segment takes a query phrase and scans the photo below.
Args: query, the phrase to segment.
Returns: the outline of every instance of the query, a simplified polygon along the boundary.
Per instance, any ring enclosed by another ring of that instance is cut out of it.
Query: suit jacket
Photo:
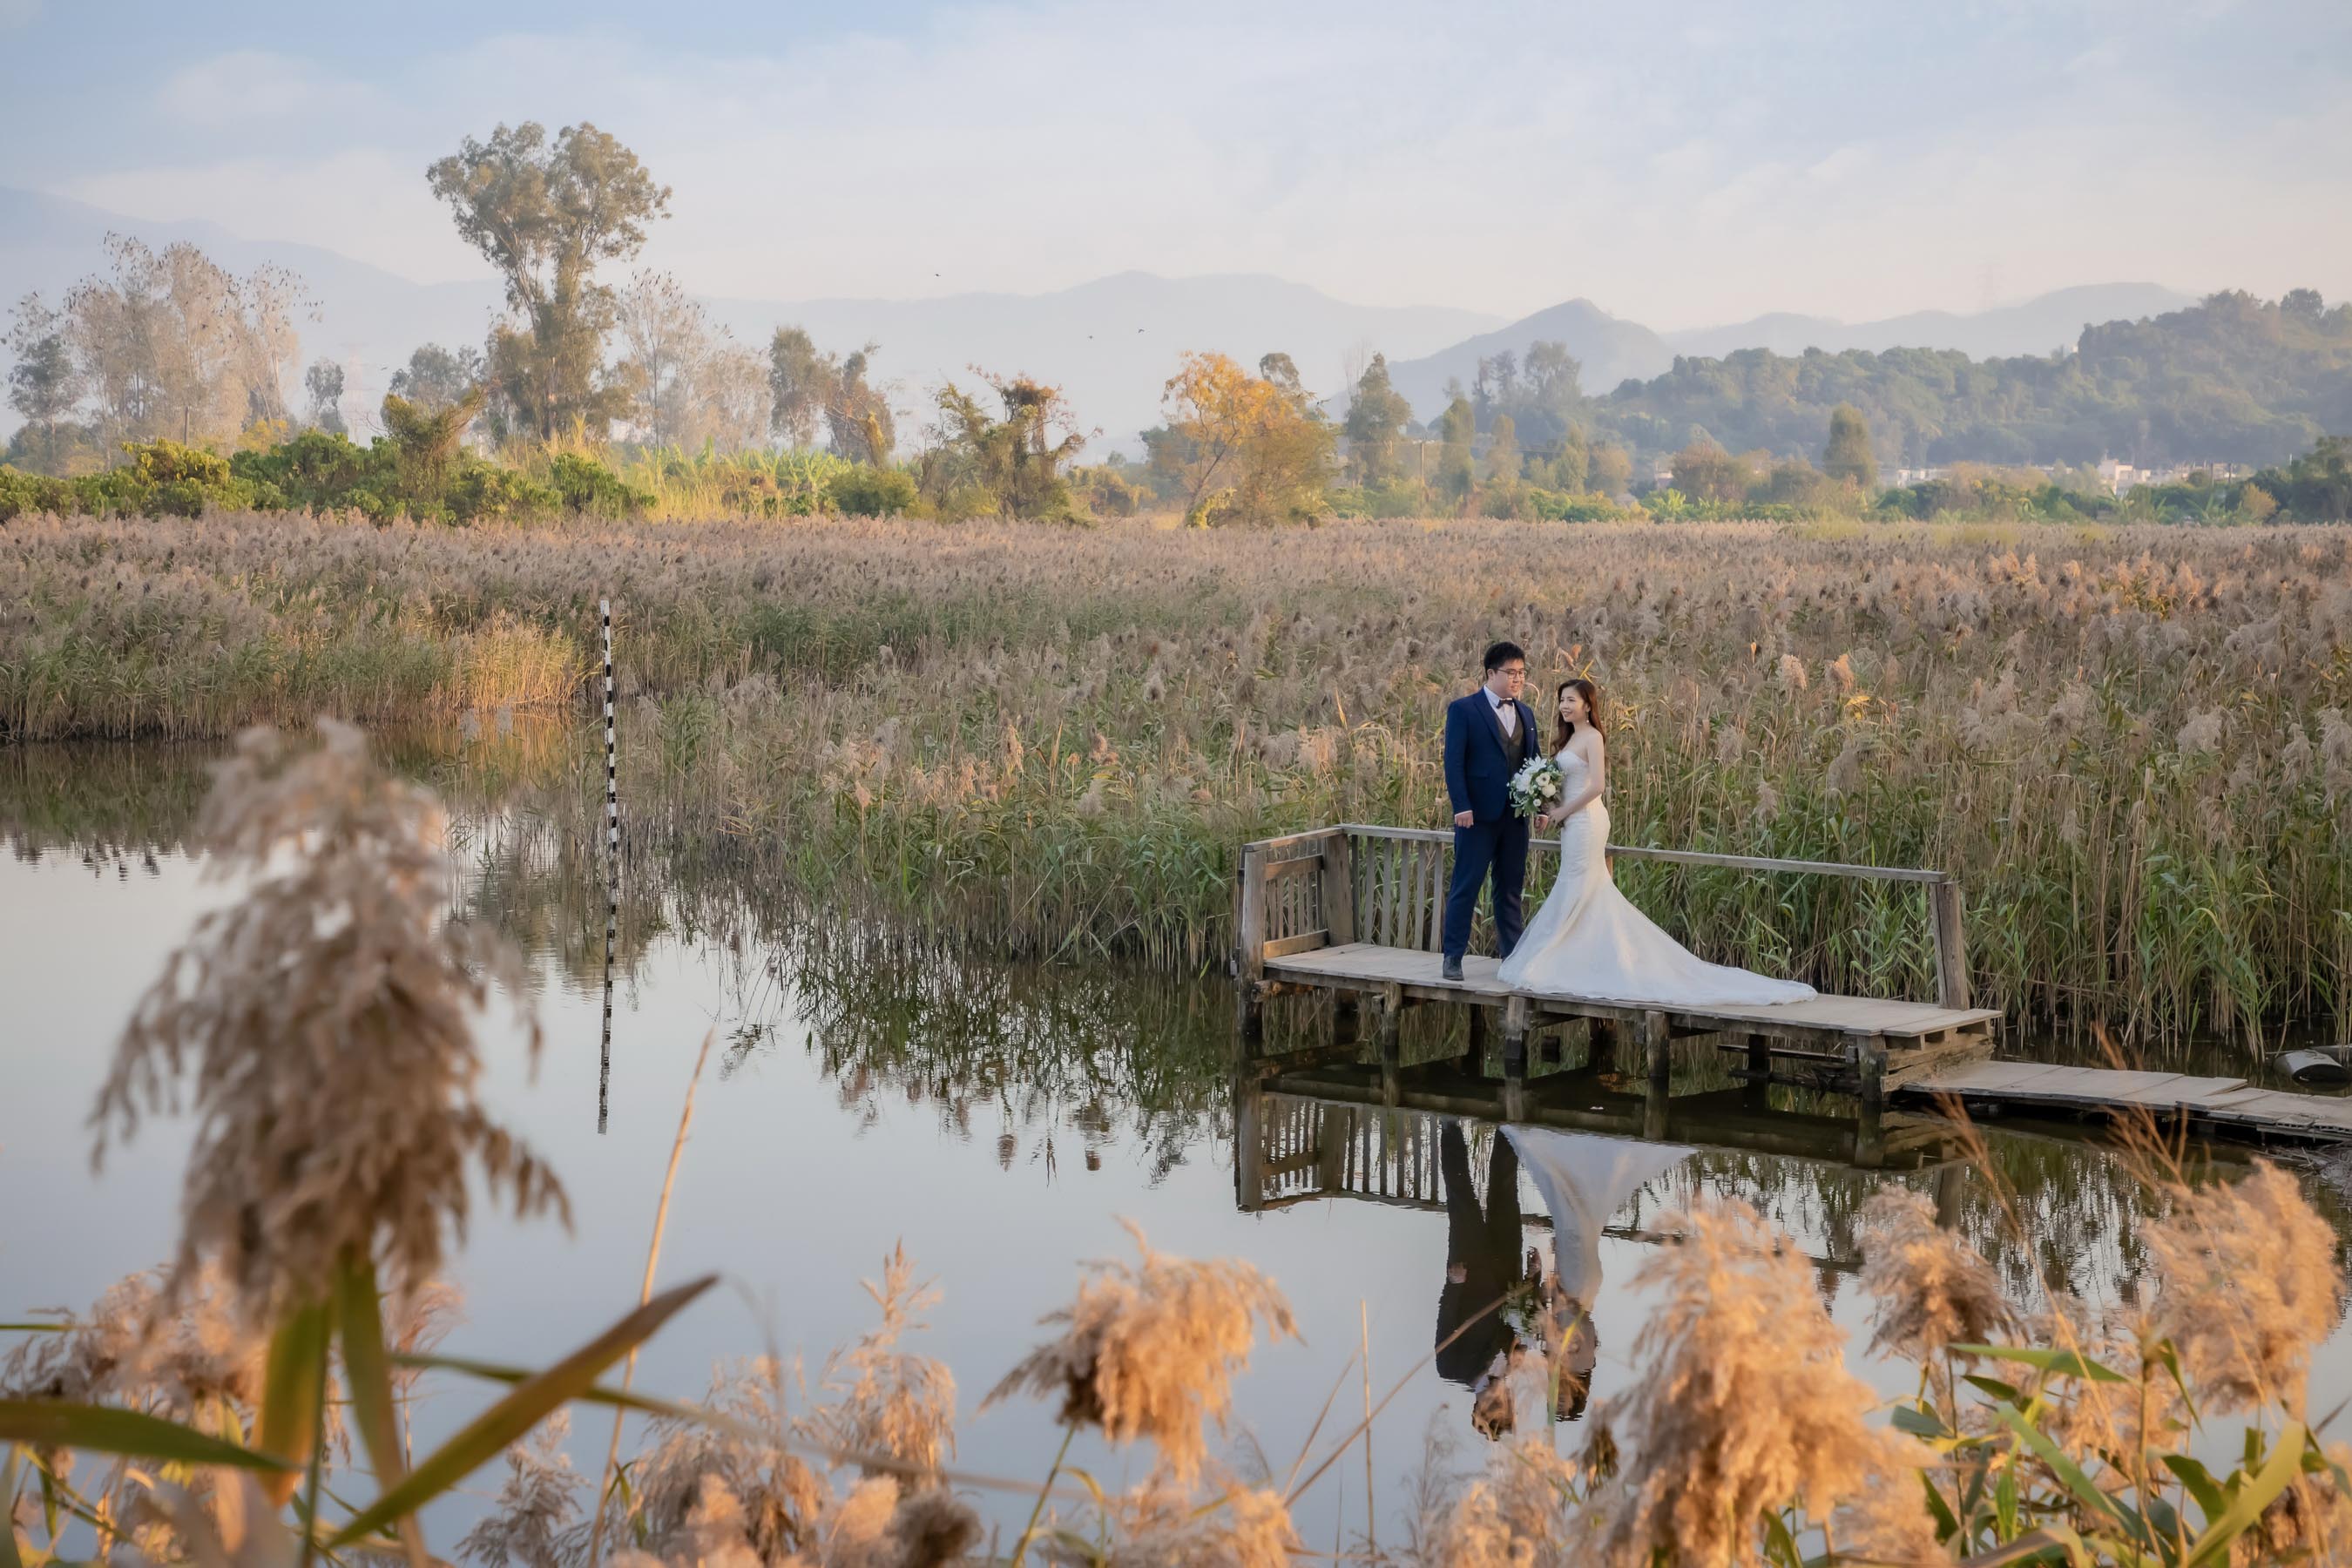
[[[1483,687],[1448,705],[1444,734],[1444,762],[1448,791],[1454,814],[1470,809],[1481,825],[1510,820],[1512,815],[1507,793],[1510,778],[1528,758],[1537,754],[1534,711],[1526,702],[1515,700],[1517,720],[1515,736],[1506,739],[1492,703]]]

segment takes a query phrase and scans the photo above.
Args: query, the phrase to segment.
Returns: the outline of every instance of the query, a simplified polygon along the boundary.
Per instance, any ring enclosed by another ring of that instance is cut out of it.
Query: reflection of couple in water
[[[1447,1270],[1438,1306],[1435,1362],[1441,1376],[1473,1391],[1473,1426],[1493,1439],[1515,1425],[1511,1374],[1532,1355],[1544,1363],[1557,1419],[1577,1420],[1589,1399],[1599,1342],[1591,1316],[1601,1282],[1599,1246],[1603,1226],[1636,1189],[1690,1156],[1692,1149],[1538,1128],[1506,1127],[1493,1140],[1483,1208],[1471,1175],[1468,1144],[1462,1122],[1449,1120],[1440,1132],[1440,1170],[1448,1214]],[[1534,1248],[1524,1249],[1517,1179],[1523,1164],[1543,1199],[1553,1226],[1553,1268],[1548,1278]]]

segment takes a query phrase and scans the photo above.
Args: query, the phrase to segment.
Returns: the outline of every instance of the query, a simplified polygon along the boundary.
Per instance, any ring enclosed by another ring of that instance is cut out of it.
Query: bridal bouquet
[[[1515,815],[1532,817],[1560,795],[1562,782],[1558,763],[1549,757],[1538,757],[1528,761],[1520,767],[1508,784],[1508,795]]]

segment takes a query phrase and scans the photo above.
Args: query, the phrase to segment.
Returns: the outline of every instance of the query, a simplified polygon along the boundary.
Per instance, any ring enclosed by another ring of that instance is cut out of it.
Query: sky
[[[688,2],[321,6],[311,1],[0,0],[0,179],[154,221],[205,217],[243,237],[323,245],[424,282],[486,275],[425,186],[425,165],[502,121],[593,122],[623,139],[675,194],[645,258],[700,294],[785,300],[1054,289],[1117,271],[1275,273],[1363,304],[1443,304],[1517,316],[1578,295],[1662,330],[1793,310],[1861,320],[1927,307],[1971,310],[2077,283],[2147,279],[2187,289],[2352,291],[2352,14],[2343,0],[1979,0],[1595,5],[1200,0],[1192,5]]]

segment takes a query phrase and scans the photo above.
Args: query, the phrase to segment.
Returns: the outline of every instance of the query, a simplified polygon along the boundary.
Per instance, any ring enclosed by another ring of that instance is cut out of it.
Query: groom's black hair
[[[1489,645],[1484,656],[1484,670],[1491,671],[1514,659],[1525,661],[1525,651],[1515,642],[1501,640]]]

